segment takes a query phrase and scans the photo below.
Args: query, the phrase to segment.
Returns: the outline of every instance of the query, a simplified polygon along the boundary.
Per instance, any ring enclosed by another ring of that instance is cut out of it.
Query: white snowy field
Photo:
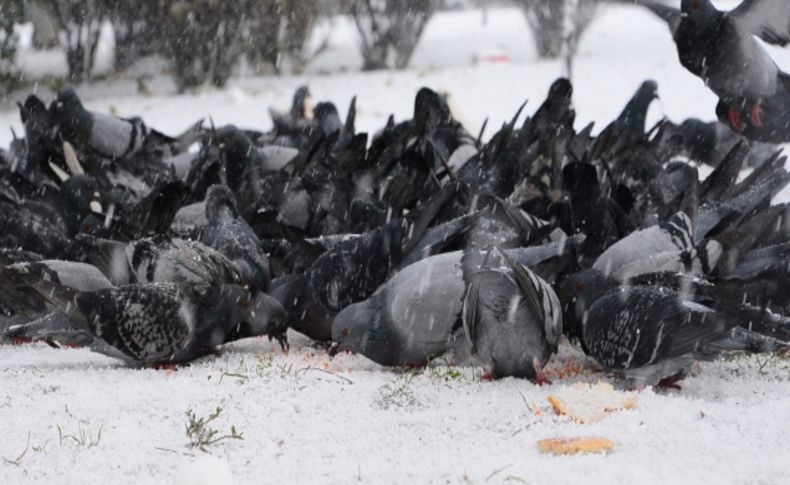
[[[577,424],[552,412],[545,397],[569,382],[607,380],[589,361],[565,345],[549,369],[554,385],[540,386],[521,380],[480,381],[479,371],[439,368],[416,372],[385,370],[361,357],[342,355],[333,360],[294,334],[289,354],[260,338],[228,346],[218,354],[173,371],[127,368],[115,361],[83,350],[55,350],[39,345],[0,348],[0,484],[39,483],[220,484],[233,483],[618,483],[777,484],[790,482],[790,358],[759,356],[701,364],[679,391],[659,392],[649,389],[639,392],[637,409],[619,412],[594,425]],[[382,126],[391,112],[400,120],[410,115],[415,91],[423,85],[449,92],[471,132],[489,116],[489,135],[528,98],[528,113],[537,108],[552,81],[563,73],[561,63],[537,60],[521,14],[515,9],[493,9],[485,26],[479,11],[441,13],[430,23],[410,71],[362,73],[352,72],[360,63],[353,31],[343,19],[336,20],[331,49],[298,77],[240,77],[224,90],[175,95],[168,93],[168,81],[154,80],[153,96],[129,92],[130,81],[81,89],[90,108],[129,116],[138,115],[163,132],[176,133],[201,117],[211,116],[215,123],[268,129],[268,106],[287,108],[294,88],[308,82],[316,100],[332,100],[343,113],[353,94],[358,96],[358,129],[371,132]],[[716,101],[699,80],[679,67],[667,27],[644,10],[629,6],[606,7],[585,36],[573,71],[578,127],[595,120],[600,128],[615,117],[637,86],[646,78],[658,80],[662,99],[651,109],[651,119],[713,118]],[[555,458],[537,452],[538,439],[565,436],[602,436],[615,441],[616,449],[610,454]],[[233,425],[244,439],[222,441],[201,451],[188,445],[186,410],[205,418],[220,405],[223,412],[209,426],[225,435]],[[15,110],[0,113],[0,147],[11,141],[10,127],[23,132]],[[511,61],[497,65],[473,60],[492,52],[506,54]],[[790,51],[772,49],[780,65],[790,69]]]

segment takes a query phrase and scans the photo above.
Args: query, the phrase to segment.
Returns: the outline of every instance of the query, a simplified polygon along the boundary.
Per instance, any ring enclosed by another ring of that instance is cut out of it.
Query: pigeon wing
[[[741,31],[756,35],[769,44],[784,46],[790,43],[790,3],[786,0],[744,0],[740,5],[731,11],[727,15]]]
[[[176,285],[128,285],[124,287],[77,294],[75,301],[78,307],[87,317],[89,328],[94,335],[136,361],[143,363],[165,362],[185,346],[194,327],[191,307],[179,301]]]
[[[666,21],[673,36],[677,30],[681,20],[681,10],[660,3],[649,1],[638,1],[638,3],[649,9],[657,16]]]

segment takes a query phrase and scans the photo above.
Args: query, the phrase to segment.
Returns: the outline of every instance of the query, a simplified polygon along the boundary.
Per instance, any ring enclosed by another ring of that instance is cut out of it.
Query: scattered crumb
[[[576,422],[588,424],[597,422],[605,418],[608,413],[619,410],[637,408],[637,394],[633,392],[616,391],[610,383],[600,381],[596,384],[578,383],[571,386],[564,386],[558,389],[554,395],[549,395],[548,400],[557,414],[568,416]]]
[[[611,453],[614,449],[614,443],[609,439],[598,437],[576,437],[572,438],[557,438],[545,439],[538,441],[537,445],[541,452],[556,455],[573,455],[583,453]]]

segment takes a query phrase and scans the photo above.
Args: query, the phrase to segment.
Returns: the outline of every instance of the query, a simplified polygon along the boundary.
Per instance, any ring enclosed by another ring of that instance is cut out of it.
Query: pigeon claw
[[[728,111],[728,120],[730,125],[733,130],[739,133],[744,131],[745,127],[743,122],[741,118],[741,114],[736,107],[730,107]]]
[[[537,374],[533,382],[538,386],[551,385],[553,384],[551,380],[543,373],[542,372]]]
[[[750,117],[751,121],[754,126],[759,128],[763,126],[762,119],[763,110],[762,105],[762,101],[758,100],[753,107],[750,113]]]
[[[664,378],[659,381],[657,385],[660,388],[667,390],[682,390],[680,383],[685,377],[682,372],[678,374]]]

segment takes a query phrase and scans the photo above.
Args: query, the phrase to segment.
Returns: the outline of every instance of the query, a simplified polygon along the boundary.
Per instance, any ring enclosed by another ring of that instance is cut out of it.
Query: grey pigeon
[[[459,251],[426,258],[401,270],[366,300],[346,307],[333,319],[332,326],[333,352],[348,351],[362,354],[380,364],[390,366],[422,366],[433,358],[449,353],[460,364],[480,364],[494,377],[516,376],[532,378],[538,377],[542,366],[554,350],[562,328],[559,301],[547,283],[526,266],[539,266],[552,259],[563,258],[574,245],[564,241],[540,247],[512,249],[501,253],[497,251]]]
[[[745,0],[733,10],[725,12],[715,8],[709,0],[682,0],[680,11],[651,2],[642,2],[667,21],[676,43],[681,64],[691,72],[702,79],[727,107],[730,126],[741,133],[748,123],[759,129],[762,125],[763,102],[770,111],[770,101],[781,99],[788,89],[782,72],[768,53],[757,41],[756,36],[770,44],[784,46],[790,43],[790,3],[785,0]],[[743,119],[741,114],[745,107],[749,115],[747,119]]]
[[[148,128],[140,118],[123,119],[107,114],[88,111],[72,87],[65,87],[58,94],[50,109],[64,137],[81,149],[97,153],[105,157],[115,159],[127,157],[143,150],[147,143],[151,143],[158,138],[163,143],[170,143],[174,140]]]

